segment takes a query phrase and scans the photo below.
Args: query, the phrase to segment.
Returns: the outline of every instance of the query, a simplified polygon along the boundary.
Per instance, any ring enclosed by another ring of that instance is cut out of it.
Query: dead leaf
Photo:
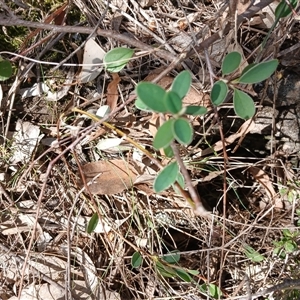
[[[13,136],[13,140],[11,149],[15,150],[14,151],[10,161],[11,164],[15,164],[21,162],[25,163],[29,162],[37,144],[44,135],[40,135],[40,131],[39,126],[34,125],[27,121],[23,121],[19,119],[16,125],[16,131]]]
[[[84,174],[90,191],[93,194],[106,194],[110,195],[119,193],[126,189],[132,187],[133,183],[136,179],[137,173],[133,167],[123,160],[119,159],[114,159],[116,160],[94,162],[83,165],[82,168]]]
[[[258,181],[265,190],[268,197],[272,202],[273,203],[275,208],[283,209],[283,205],[282,201],[275,191],[273,187],[273,185],[268,175],[262,170],[257,167],[251,167],[250,166],[249,171],[255,179],[256,180]]]
[[[115,108],[116,108],[118,99],[118,85],[120,81],[120,78],[117,72],[112,74],[113,80],[108,84],[107,91],[107,104],[110,108],[112,112]]]
[[[105,52],[95,41],[92,37],[86,43],[84,48],[83,61],[84,66],[83,66],[81,71],[78,76],[78,80],[82,83],[86,83],[93,80],[94,79],[99,75],[103,68],[103,59],[106,53]]]

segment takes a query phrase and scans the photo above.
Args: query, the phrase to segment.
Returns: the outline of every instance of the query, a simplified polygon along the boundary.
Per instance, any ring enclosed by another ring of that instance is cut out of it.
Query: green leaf
[[[11,77],[12,73],[12,67],[10,62],[6,60],[2,60],[1,62],[0,60],[0,81],[2,81],[6,80]]]
[[[220,299],[221,295],[222,297],[222,292],[219,288],[219,287],[215,285],[210,283],[211,284],[205,284],[205,283],[200,286],[200,290],[205,293],[207,293],[207,294],[215,299]]]
[[[211,100],[214,105],[217,106],[223,103],[226,98],[228,91],[228,87],[226,83],[224,81],[220,80],[220,81],[215,82],[211,91]]]
[[[168,254],[161,257],[164,261],[170,264],[175,264],[179,262],[180,258],[180,252],[177,250],[175,250],[168,253]]]
[[[137,98],[135,102],[135,106],[139,109],[143,111],[148,111],[146,112],[153,111],[143,103],[140,98]]]
[[[156,193],[157,192],[158,193],[166,189],[172,185],[176,180],[179,170],[179,168],[177,163],[176,161],[171,163],[162,169],[158,174],[155,180],[154,181],[153,187]]]
[[[182,72],[178,74],[174,80],[172,85],[170,90],[176,93],[177,93],[181,100],[182,99],[185,97],[189,90],[191,85],[191,75],[189,71],[182,71]]]
[[[265,259],[263,255],[262,255],[258,252],[248,245],[244,245],[244,251],[246,256],[254,262],[260,262],[264,260]]]
[[[153,111],[158,112],[167,113],[167,109],[166,109],[164,101],[166,93],[166,91],[158,85],[148,82],[140,82],[136,87],[136,92],[138,97],[144,104],[146,106],[149,108]]]
[[[173,127],[173,131],[175,139],[180,143],[184,145],[187,145],[191,143],[192,142],[193,134],[193,129],[189,121],[183,118],[179,118],[175,120]]]
[[[258,83],[270,77],[275,71],[278,65],[278,61],[279,60],[276,59],[272,60],[256,64],[251,68],[241,75],[241,76],[238,80],[239,83],[247,84],[251,84]]]
[[[180,277],[183,281],[187,282],[191,282],[192,280],[192,279],[189,274],[185,271],[181,269],[175,269],[176,272],[178,277]]]
[[[222,71],[223,75],[229,74],[235,71],[240,65],[242,58],[241,54],[238,52],[235,51],[228,53],[225,57],[222,64]]]
[[[197,270],[189,270],[189,269],[186,271],[192,275],[197,276],[195,275],[199,275],[199,271]]]
[[[287,253],[292,253],[294,251],[298,249],[298,248],[297,244],[293,241],[291,240],[287,242],[284,245],[284,249],[285,249]]]
[[[161,148],[165,148],[170,145],[170,143],[174,140],[173,125],[175,120],[173,119],[169,119],[171,120],[166,121],[163,125],[159,127],[157,132],[154,138],[153,143],[153,147],[157,150]]]
[[[180,186],[180,187],[184,189],[185,183],[184,177],[183,177],[182,173],[179,172],[177,177],[176,180]]]
[[[171,147],[172,146],[168,146],[162,150],[164,150],[164,152],[165,156],[171,158],[174,156],[174,153]]]
[[[94,213],[89,222],[87,227],[87,231],[89,234],[93,232],[97,226],[98,225],[99,217],[98,219],[98,214],[96,213]]]
[[[288,4],[287,4],[285,0],[282,0],[278,5],[275,10],[275,15],[276,19],[278,19],[283,18],[288,16],[292,11]],[[299,0],[289,0],[290,5],[294,8],[296,8],[298,1]]]
[[[178,94],[172,91],[171,91],[166,92],[166,93],[164,101],[166,108],[170,113],[175,114],[179,113],[181,111],[182,107],[182,101]]]
[[[168,277],[172,278],[176,276],[177,275],[176,271],[172,268],[163,264],[159,261],[157,261],[156,264],[157,271],[164,277]]]
[[[133,268],[137,268],[141,266],[143,259],[140,253],[138,252],[136,252],[132,255],[131,264]]]
[[[238,90],[239,89],[234,89],[234,94],[233,98],[234,108],[236,114],[243,119],[248,119],[254,116],[255,112],[255,106],[253,101],[251,97],[247,94],[242,91]]]
[[[194,106],[190,105],[192,106],[187,106],[185,112],[185,114],[196,116],[201,115],[205,115],[203,114],[207,113],[207,108],[202,106]]]
[[[118,72],[124,68],[124,67],[133,55],[134,54],[134,50],[120,47],[121,48],[115,48],[111,50],[104,56],[103,61],[106,69],[110,72]]]

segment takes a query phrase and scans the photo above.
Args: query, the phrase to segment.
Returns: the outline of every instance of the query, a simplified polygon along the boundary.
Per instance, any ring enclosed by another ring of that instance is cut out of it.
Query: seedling
[[[188,145],[192,142],[193,136],[193,129],[189,121],[184,115],[191,115],[195,116],[204,114],[208,111],[205,107],[199,106],[183,106],[183,100],[190,88],[191,84],[191,74],[187,71],[183,71],[175,78],[171,87],[168,91],[159,86],[159,85],[148,82],[142,82],[137,85],[136,92],[138,97],[135,103],[136,107],[142,110],[155,112],[170,116],[169,120],[165,121],[162,126],[159,127],[153,141],[153,146],[156,150],[163,149],[166,156],[173,158],[174,156],[171,145],[175,140],[182,145]],[[177,161],[173,161],[161,170],[158,174],[154,182],[154,189],[156,192],[160,192],[168,188],[177,181],[177,182],[182,183],[179,165]]]
[[[229,88],[233,90],[233,100],[234,110],[237,115],[243,119],[248,119],[254,116],[255,112],[255,105],[252,98],[246,93],[241,90],[236,86],[239,84],[254,84],[265,80],[273,74],[278,65],[278,61],[276,59],[264,62],[251,64],[244,68],[239,77],[228,80],[223,76],[234,73],[239,67],[241,65],[242,57],[239,52],[234,51],[226,55],[221,66],[223,77],[214,83],[211,93],[211,101],[216,107],[224,102],[228,94]]]

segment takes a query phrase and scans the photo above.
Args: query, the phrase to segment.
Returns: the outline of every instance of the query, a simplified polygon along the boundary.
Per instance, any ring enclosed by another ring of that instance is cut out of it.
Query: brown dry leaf
[[[283,208],[283,204],[282,201],[275,191],[273,187],[273,185],[268,175],[262,170],[256,167],[250,167],[249,170],[252,175],[265,189],[267,195],[270,200],[274,203],[274,207],[277,208],[281,209]]]
[[[118,99],[118,85],[120,81],[120,78],[118,74],[117,73],[113,73],[112,75],[113,79],[108,85],[107,92],[107,104],[110,108],[112,112],[115,108],[116,108]]]
[[[119,193],[126,189],[132,187],[133,183],[136,179],[137,173],[133,167],[123,160],[119,159],[114,159],[116,160],[94,162],[83,165],[82,168],[86,181],[88,184],[89,189],[92,194],[106,194],[110,195]]]

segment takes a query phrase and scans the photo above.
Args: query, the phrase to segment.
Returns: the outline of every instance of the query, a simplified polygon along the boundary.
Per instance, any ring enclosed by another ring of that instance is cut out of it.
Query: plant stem
[[[199,215],[200,216],[206,216],[210,215],[210,212],[205,209],[199,195],[193,185],[192,182],[191,178],[183,161],[180,155],[177,145],[173,142],[172,141],[171,145],[174,155],[178,164],[183,175],[190,195],[193,202],[192,206],[194,210],[195,214]]]

